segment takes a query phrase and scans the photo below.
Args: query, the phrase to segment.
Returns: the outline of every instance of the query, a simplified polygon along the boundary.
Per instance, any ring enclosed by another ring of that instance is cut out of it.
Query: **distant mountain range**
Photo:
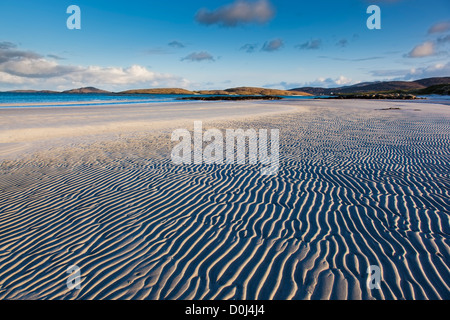
[[[376,82],[371,82],[361,83],[354,85],[335,88],[305,87],[292,89],[289,91],[298,92],[305,92],[314,95],[328,95],[351,94],[376,93],[383,92],[398,92],[420,94],[449,94],[450,77],[440,77],[438,78],[430,78],[413,81],[398,81]]]
[[[20,93],[38,93],[81,94],[150,94],[173,95],[256,95],[271,96],[269,95],[278,96],[310,96],[311,94],[298,91],[292,91],[272,89],[249,87],[241,87],[222,90],[189,91],[189,90],[178,88],[166,88],[144,89],[137,89],[118,92],[111,92],[91,87],[86,87],[84,88],[79,88],[60,92],[45,90],[40,91],[32,90],[19,90],[9,91],[7,92]]]
[[[185,95],[247,95],[280,96],[310,96],[311,94],[299,91],[294,91],[271,89],[252,87],[237,87],[239,88],[234,88],[222,90],[213,90],[191,91],[183,89],[177,88],[146,89],[134,90],[130,90],[117,93],[119,94],[162,94]]]
[[[58,91],[44,90],[16,90],[8,91],[6,92],[15,93],[37,93],[56,94],[62,94],[60,93],[69,94],[90,94],[94,93],[99,94],[108,94],[113,93],[108,91],[98,89],[93,87],[84,87],[86,88],[81,88],[63,91],[62,92]]]
[[[366,82],[350,86],[335,88],[305,87],[288,90],[282,90],[251,87],[241,87],[222,90],[211,90],[193,91],[177,88],[142,89],[130,90],[119,92],[111,92],[91,87],[79,88],[60,92],[45,90],[40,91],[32,90],[16,90],[7,92],[24,93],[45,93],[50,94],[54,93],[75,94],[153,94],[176,95],[254,95],[277,96],[306,96],[356,94],[375,93],[406,93],[422,95],[433,94],[439,94],[450,95],[450,77],[437,77],[411,81]]]

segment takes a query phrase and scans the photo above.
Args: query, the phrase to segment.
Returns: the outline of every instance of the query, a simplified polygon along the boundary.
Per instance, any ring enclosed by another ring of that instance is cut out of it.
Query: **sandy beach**
[[[308,100],[272,102],[165,103],[161,104],[0,109],[0,299],[112,299],[219,300],[388,299],[450,299],[450,108],[440,104],[391,101],[338,101]],[[261,176],[260,165],[173,165],[170,156],[174,144],[170,138],[173,130],[179,128],[192,130],[194,121],[203,121],[205,128],[280,129],[280,170],[276,176]],[[67,286],[67,268],[74,265],[81,269],[81,289],[69,290]],[[368,289],[367,268],[377,265],[381,270],[380,289]]]
[[[83,106],[84,103],[76,107],[47,107],[37,108],[40,104],[30,108],[0,108],[0,159],[13,159],[37,151],[74,144],[87,143],[103,141],[117,141],[121,136],[134,137],[138,135],[164,131],[169,132],[177,128],[186,128],[192,126],[193,122],[197,120],[207,121],[225,119],[248,118],[250,116],[289,112],[297,108],[289,105],[275,105],[265,102],[237,104],[233,103],[202,103],[169,103],[133,104],[98,106]]]

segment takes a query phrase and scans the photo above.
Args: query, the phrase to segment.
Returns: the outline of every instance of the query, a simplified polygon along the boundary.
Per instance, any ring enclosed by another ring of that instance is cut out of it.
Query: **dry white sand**
[[[122,105],[96,106],[58,107],[6,108],[0,110],[0,159],[14,159],[35,151],[85,142],[111,141],[124,136],[133,136],[137,134],[168,130],[172,128],[186,128],[192,125],[193,121],[200,120],[204,121],[218,119],[236,119],[249,116],[288,112],[294,110],[294,107],[287,105],[278,105],[274,109],[274,105],[266,102],[230,103],[207,103],[189,102],[179,103],[126,104]]]
[[[139,107],[86,107],[83,112],[69,108],[0,111],[3,157],[16,159],[0,163],[0,299],[395,299],[450,299],[450,230],[449,213],[450,112],[447,106],[421,103],[376,101],[299,101],[291,102],[195,104],[161,105],[156,111]],[[170,161],[170,128],[185,124],[191,127],[194,120],[204,120],[208,127],[229,128],[280,129],[281,168],[278,176],[262,177],[258,166],[219,166],[215,165],[175,166]],[[67,268],[72,265],[81,267],[82,289],[71,291],[66,288]],[[366,268],[377,264],[382,270],[381,290],[368,290]],[[36,151],[25,158],[23,152]],[[378,110],[398,107],[402,110]]]

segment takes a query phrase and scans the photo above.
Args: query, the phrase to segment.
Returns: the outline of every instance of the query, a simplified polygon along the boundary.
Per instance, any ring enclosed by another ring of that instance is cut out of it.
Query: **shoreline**
[[[450,96],[442,96],[437,95],[423,96],[419,96],[415,99],[376,98],[349,98],[345,96],[298,96],[294,95],[288,96],[272,96],[277,99],[267,99],[263,96],[191,96],[180,98],[179,95],[174,95],[172,100],[145,99],[129,100],[93,100],[79,101],[75,100],[71,101],[49,102],[36,102],[14,103],[0,103],[0,110],[5,109],[53,108],[64,107],[106,107],[142,105],[171,104],[203,103],[220,102],[259,101],[274,101],[278,100],[287,101],[304,101],[327,100],[374,101],[392,101],[413,102],[450,105]]]

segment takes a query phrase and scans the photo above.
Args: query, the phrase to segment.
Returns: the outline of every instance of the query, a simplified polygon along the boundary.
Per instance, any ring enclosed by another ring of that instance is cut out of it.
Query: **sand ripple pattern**
[[[277,177],[261,177],[258,166],[174,166],[169,159],[128,159],[100,164],[88,163],[71,166],[25,163],[1,170],[0,219],[0,299],[338,299],[450,299],[450,176],[450,117],[422,112],[392,111],[338,111],[320,108],[304,113],[266,119],[251,123],[232,123],[233,127],[281,128],[281,170]],[[82,290],[70,291],[66,288],[67,267],[78,264],[82,274]],[[366,269],[371,265],[381,266],[383,279],[380,290],[368,290]]]

